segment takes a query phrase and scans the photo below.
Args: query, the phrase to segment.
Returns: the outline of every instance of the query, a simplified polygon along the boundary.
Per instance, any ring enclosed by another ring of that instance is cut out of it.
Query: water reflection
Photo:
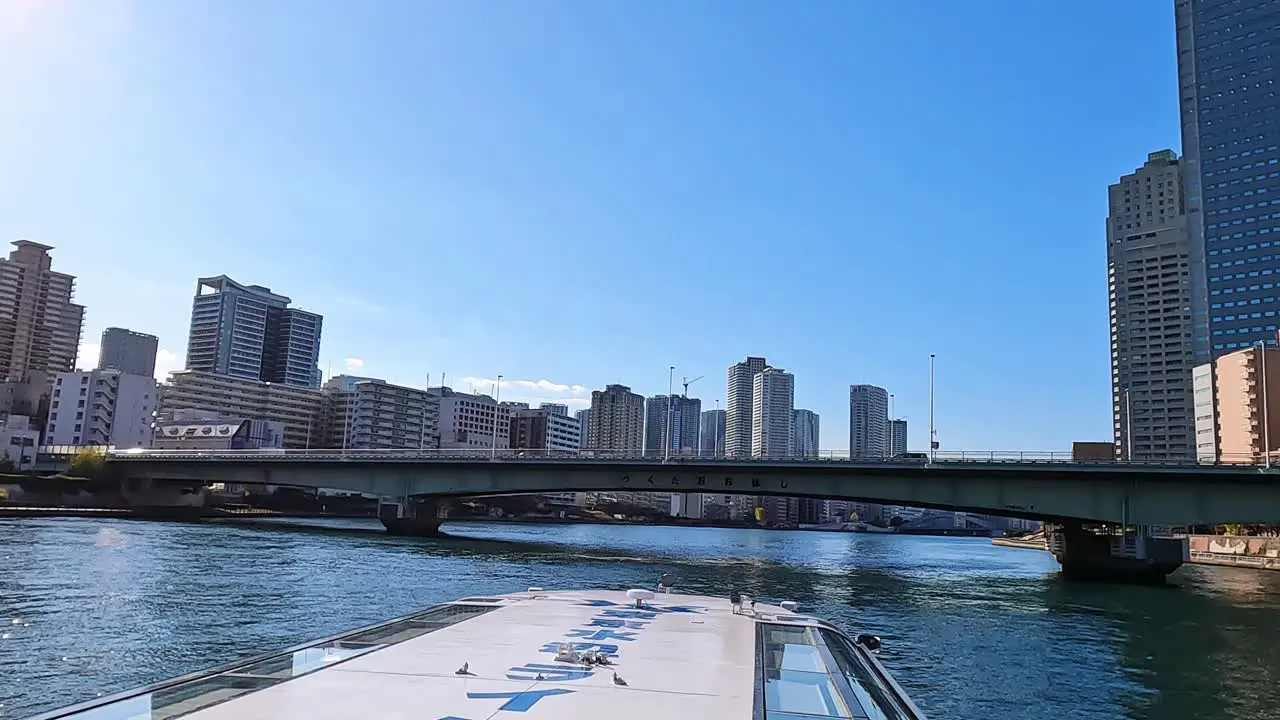
[[[882,659],[932,717],[1025,718],[1269,718],[1280,716],[1280,631],[1273,619],[1280,604],[1280,574],[1195,567],[1179,572],[1178,587],[1162,589],[1066,584],[1048,554],[993,547],[983,540],[711,529],[457,523],[444,526],[454,538],[422,540],[386,536],[373,521],[334,522],[305,528],[269,522],[212,524],[148,523],[92,519],[0,521],[0,623],[25,622],[0,628],[0,700],[9,716],[18,716],[382,620],[462,596],[509,592],[532,586],[622,588],[653,584],[664,571],[676,574],[680,591],[725,595],[734,589],[771,600],[792,599],[849,630],[864,629],[885,638]]]

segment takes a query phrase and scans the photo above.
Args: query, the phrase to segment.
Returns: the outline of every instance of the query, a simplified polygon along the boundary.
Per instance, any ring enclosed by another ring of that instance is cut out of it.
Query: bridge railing
[[[665,453],[659,450],[613,449],[521,449],[476,447],[472,448],[413,448],[391,449],[364,448],[316,449],[134,449],[109,451],[109,457],[116,460],[169,459],[205,459],[246,460],[250,459],[393,460],[599,461],[604,460],[683,463],[693,461],[736,461],[807,463],[814,462],[867,464],[919,465],[948,463],[1085,464],[1094,465],[1197,466],[1209,465],[1258,466],[1267,464],[1265,457],[1249,455],[1224,456],[1214,460],[1175,457],[1122,459],[1077,459],[1068,451],[1019,451],[973,450],[938,452],[909,452],[890,457],[851,457],[847,451],[822,451],[806,455],[790,454],[755,456],[738,456],[712,451],[688,451]],[[1280,468],[1280,457],[1275,459]]]

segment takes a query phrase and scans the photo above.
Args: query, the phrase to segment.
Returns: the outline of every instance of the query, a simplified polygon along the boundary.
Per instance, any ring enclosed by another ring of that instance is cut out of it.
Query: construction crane
[[[692,379],[685,377],[682,382],[684,390],[683,396],[687,398],[689,386],[694,383],[704,378],[706,376],[699,376]]]

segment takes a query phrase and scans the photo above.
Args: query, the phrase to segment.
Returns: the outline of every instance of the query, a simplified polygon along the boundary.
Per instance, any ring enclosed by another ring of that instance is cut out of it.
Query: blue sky
[[[1109,381],[1104,224],[1106,187],[1161,147],[1179,148],[1172,2],[1095,0],[1072,3],[699,0],[476,2],[0,0],[0,240],[26,238],[55,246],[55,268],[78,275],[89,345],[108,324],[158,334],[165,366],[181,365],[196,277],[221,274],[268,287],[325,316],[322,364],[413,385],[446,371],[455,388],[504,374],[504,398],[585,402],[590,389],[620,381],[645,394],[665,392],[669,364],[682,376],[707,376],[690,389],[709,407],[724,397],[726,367],[752,353],[796,374],[796,404],[821,414],[823,448],[847,449],[849,383],[887,386],[917,448],[927,443],[929,352],[937,353],[937,419],[942,449],[1066,449],[1072,440],[1109,440]]]

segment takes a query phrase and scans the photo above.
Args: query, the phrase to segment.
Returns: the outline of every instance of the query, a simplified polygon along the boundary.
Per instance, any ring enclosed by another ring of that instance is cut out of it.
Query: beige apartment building
[[[645,414],[644,397],[634,392],[627,386],[612,384],[602,391],[593,391],[589,418],[587,448],[614,450],[639,450],[643,448]]]
[[[1264,351],[1256,346],[1221,356],[1213,363],[1200,366],[1195,369],[1196,428],[1199,448],[1198,455],[1201,462],[1246,463],[1256,462],[1265,457],[1268,450],[1274,455],[1280,442],[1280,349],[1269,348]]]
[[[323,413],[325,397],[320,390],[283,384],[236,378],[206,372],[189,370],[172,372],[169,380],[160,390],[159,418],[166,419],[176,410],[198,410],[229,418],[248,418],[282,423],[285,448],[300,449],[325,446]]]
[[[26,240],[12,242],[15,247],[7,259],[0,259],[0,380],[18,381],[29,371],[68,372],[74,369],[83,322],[84,306],[73,303],[75,277],[51,270],[50,246]]]

